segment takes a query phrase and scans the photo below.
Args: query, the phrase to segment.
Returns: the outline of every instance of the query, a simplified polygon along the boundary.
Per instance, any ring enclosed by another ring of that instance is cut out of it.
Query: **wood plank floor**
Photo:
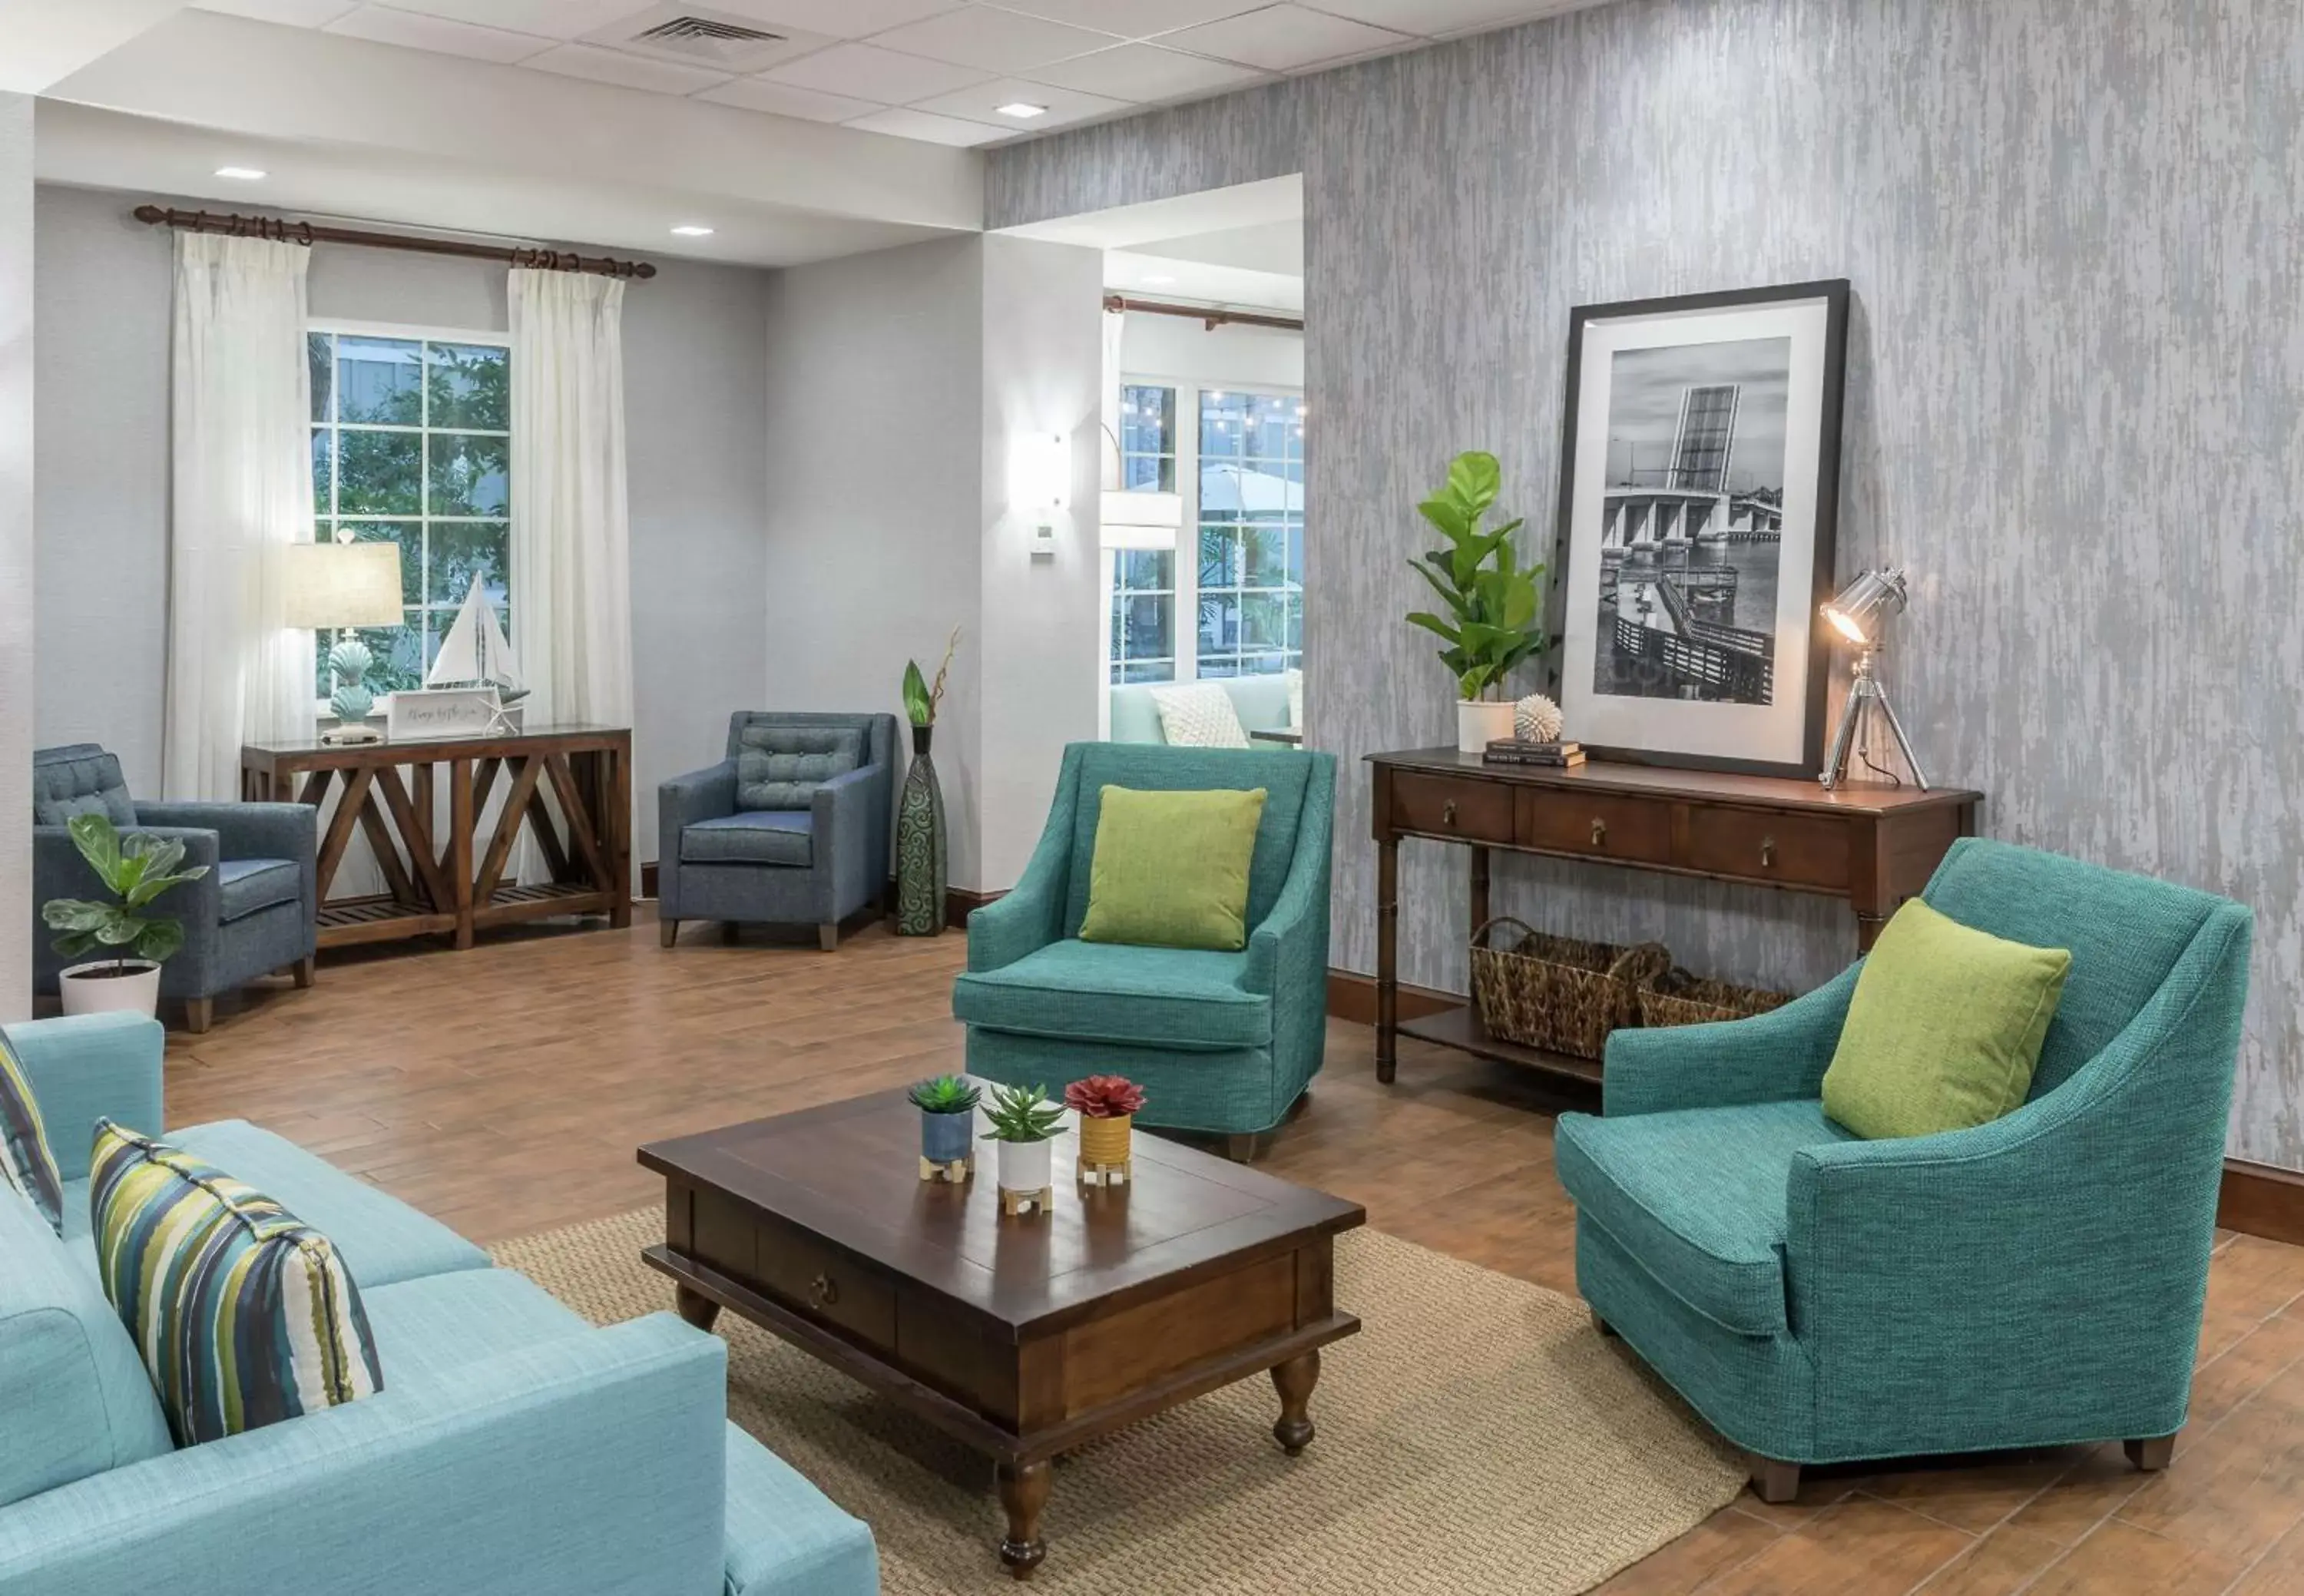
[[[324,957],[318,987],[301,995],[282,983],[219,1007],[217,1028],[200,1039],[172,1033],[167,1058],[170,1122],[244,1116],[273,1128],[484,1242],[641,1207],[661,1195],[632,1159],[637,1143],[894,1085],[960,1063],[961,1034],[948,1016],[948,988],[965,955],[961,936],[911,942],[867,930],[831,955],[756,932],[729,947],[710,928],[692,927],[667,951],[645,917],[627,932],[544,932],[490,940],[470,953],[352,950]],[[2223,1236],[2215,1257],[2190,1425],[2166,1474],[2132,1473],[2115,1446],[1878,1471],[1813,1472],[1797,1505],[1771,1508],[1749,1497],[1604,1587],[1610,1596],[1923,1592],[1936,1596],[2304,1592],[2304,1251],[2246,1236]],[[1334,1023],[1326,1067],[1304,1113],[1279,1135],[1266,1167],[1364,1202],[1378,1228],[1572,1295],[1571,1210],[1553,1176],[1551,1111],[1570,1105],[1509,1069],[1406,1043],[1395,1087],[1374,1082],[1372,1031]]]

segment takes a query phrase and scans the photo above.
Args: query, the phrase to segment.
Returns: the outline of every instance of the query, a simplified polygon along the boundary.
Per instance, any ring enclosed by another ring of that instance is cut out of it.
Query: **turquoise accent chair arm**
[[[155,1020],[140,1015],[115,1012],[23,1022],[6,1027],[6,1038],[22,1065],[40,1112],[46,1135],[64,1181],[76,1181],[89,1176],[95,1122],[104,1116],[155,1137],[165,1131],[163,1077],[164,1028]]]
[[[1964,1449],[2030,1407],[2056,1419],[2078,1440],[2171,1434],[2183,1421],[2204,1300],[2245,993],[2251,917],[2225,904],[2202,925],[2159,990],[2107,1046],[2058,1088],[1990,1125],[1936,1136],[1817,1145],[1795,1154],[1787,1181],[1786,1265],[1792,1329],[1841,1388],[1927,1413],[1946,1450]],[[2093,1404],[2130,1415],[2146,1407],[2159,1427],[2092,1432],[2078,1420]],[[1821,1410],[1818,1432],[1828,1441],[1835,1413]]]
[[[1267,995],[1300,990],[1308,981],[1317,981],[1325,998],[1331,877],[1331,809],[1316,782],[1313,802],[1308,802],[1287,876],[1271,911],[1248,938],[1246,966],[1240,983],[1244,989]]]
[[[724,1574],[725,1345],[664,1313],[487,1358],[399,1392],[387,1362],[385,1390],[368,1399],[85,1478],[0,1509],[0,1596],[104,1596],[151,1588],[157,1571],[173,1571],[201,1591],[338,1596],[383,1592],[531,1596],[534,1592],[720,1596]],[[255,1517],[232,1505],[261,1503]]]
[[[968,970],[974,974],[1000,969],[1063,938],[1072,836],[1076,820],[1081,744],[1066,749],[1055,793],[1042,835],[1018,885],[1000,898],[971,913],[968,923]]]
[[[1745,1020],[1678,1027],[1621,1030],[1609,1036],[1602,1082],[1604,1114],[1609,1117],[1690,1108],[1717,1108],[1815,1098],[1834,1054],[1861,966],[1860,961],[1825,985],[1772,1012]]]

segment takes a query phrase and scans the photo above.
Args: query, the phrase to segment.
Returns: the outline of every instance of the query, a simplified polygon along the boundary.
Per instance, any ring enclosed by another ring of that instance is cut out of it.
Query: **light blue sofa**
[[[1755,1487],[1770,1501],[1795,1494],[1800,1465],[2121,1439],[2139,1468],[2163,1467],[2186,1416],[2206,1294],[2251,938],[2249,911],[2221,897],[1994,841],[1955,842],[1925,891],[1926,902],[1961,923],[2029,945],[2069,947],[2073,960],[2024,1106],[1995,1122],[1941,1135],[1859,1141],[1825,1116],[1818,1096],[1861,966],[1770,1014],[1728,1023],[1616,1031],[1606,1049],[1603,1116],[1562,1115],[1554,1153],[1559,1179],[1577,1203],[1577,1283],[1596,1313],[1752,1461]]]
[[[89,1236],[87,1180],[92,1127],[100,1115],[156,1131],[162,1124],[162,1029],[143,1017],[106,1014],[24,1023],[7,1031],[30,1080],[66,1184],[67,1238],[59,1240],[21,1195],[0,1186],[0,1596],[106,1596],[164,1588],[254,1596],[871,1596],[879,1587],[871,1532],[725,1419],[725,1345],[665,1313],[597,1329],[451,1231],[281,1138],[239,1120],[173,1131],[169,1140],[267,1192],[333,1238],[360,1284],[383,1366],[384,1390],[349,1405],[176,1452],[132,1342],[101,1292]]]
[[[1213,678],[1229,695],[1245,731],[1288,729],[1289,724],[1287,683],[1285,675],[1254,675],[1228,678]],[[1108,740],[1114,743],[1165,743],[1158,711],[1151,695],[1154,684],[1138,683],[1110,688]]]
[[[1010,1085],[1044,1085],[1053,1095],[1088,1074],[1125,1074],[1148,1092],[1139,1125],[1224,1134],[1235,1159],[1252,1159],[1259,1134],[1279,1125],[1324,1064],[1334,756],[1285,749],[1228,750],[1086,743],[1068,746],[1045,832],[1016,888],[969,917],[968,971],[954,984],[953,1013],[968,1026],[966,1061],[970,1074]],[[1104,786],[1145,790],[1266,790],[1250,862],[1247,947],[1233,953],[1080,941]]]

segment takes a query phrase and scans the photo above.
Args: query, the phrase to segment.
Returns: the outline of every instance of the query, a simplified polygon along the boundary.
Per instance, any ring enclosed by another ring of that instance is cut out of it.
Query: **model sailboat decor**
[[[529,692],[514,654],[479,582],[475,579],[428,671],[425,689],[394,693],[391,708],[391,727],[394,737],[478,735],[518,730],[515,719],[505,711]]]

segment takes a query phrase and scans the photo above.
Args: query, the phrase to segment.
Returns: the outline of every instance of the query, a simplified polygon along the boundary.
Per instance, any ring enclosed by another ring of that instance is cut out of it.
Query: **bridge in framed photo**
[[[1616,586],[1614,629],[1615,649],[1620,658],[1640,661],[1659,671],[1670,684],[1690,697],[1750,703],[1768,703],[1773,694],[1775,635],[1703,618],[1689,589],[1717,592],[1720,579],[1724,577],[1732,606],[1736,571],[1724,566],[1710,572],[1704,569],[1622,574]]]

